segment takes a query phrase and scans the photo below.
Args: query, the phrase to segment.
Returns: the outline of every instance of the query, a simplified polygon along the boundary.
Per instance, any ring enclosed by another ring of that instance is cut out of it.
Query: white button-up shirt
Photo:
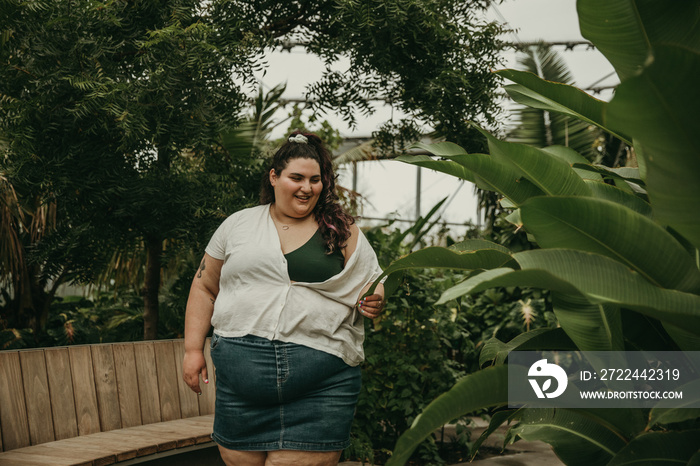
[[[269,204],[242,210],[233,214],[222,223],[209,242],[206,251],[211,257],[225,261],[221,270],[220,287],[211,322],[216,334],[225,337],[238,337],[248,335],[300,344],[338,356],[351,366],[356,366],[365,358],[362,345],[364,338],[364,318],[353,308],[363,287],[377,279],[381,272],[376,256],[364,235],[360,232],[356,249],[347,261],[343,271],[321,283],[292,282],[288,276],[287,262],[282,252],[279,237],[270,213]]]

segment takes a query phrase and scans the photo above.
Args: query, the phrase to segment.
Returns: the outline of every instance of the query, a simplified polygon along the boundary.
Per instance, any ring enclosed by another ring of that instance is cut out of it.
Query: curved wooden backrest
[[[207,341],[205,354],[209,371],[210,384],[202,384],[203,394],[198,396],[187,387],[182,378],[183,340],[154,341],[104,344],[8,351],[0,351],[0,452],[32,445],[105,431],[214,413],[215,391],[215,378]]]

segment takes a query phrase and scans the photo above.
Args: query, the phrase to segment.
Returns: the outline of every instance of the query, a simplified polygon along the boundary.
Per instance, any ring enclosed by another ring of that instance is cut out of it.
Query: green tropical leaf
[[[557,145],[545,147],[542,150],[554,156],[566,161],[582,179],[586,180],[601,181],[603,179],[601,175],[584,169],[579,168],[579,165],[588,165],[588,160],[576,151],[568,147]]]
[[[548,195],[575,195],[582,196],[591,195],[588,187],[567,162],[540,149],[525,145],[500,141],[487,132],[479,130],[487,137],[491,154],[496,160],[512,164],[528,180]]]
[[[633,440],[626,446],[620,450],[616,456],[609,462],[608,466],[646,465],[653,466],[664,466],[676,464],[685,466],[697,451],[700,444],[700,429],[681,432],[651,432],[641,435]]]
[[[651,45],[641,23],[635,1],[629,0],[588,0],[577,2],[577,7],[581,34],[595,45],[614,67],[620,79],[624,80],[639,73],[649,58]]]
[[[606,183],[592,181],[586,180],[592,196],[599,199],[609,201],[618,204],[634,211],[648,218],[652,218],[652,209],[649,203],[636,195]]]
[[[616,182],[620,180],[636,185],[641,188],[645,188],[645,183],[642,178],[638,168],[629,167],[611,168],[600,165],[596,165],[576,163],[573,168],[584,171],[597,173],[606,179],[610,179]]]
[[[514,286],[531,287],[554,290],[573,295],[584,296],[579,290],[569,283],[556,277],[547,271],[541,270],[516,270],[506,267],[501,267],[486,271],[471,277],[464,281],[444,291],[435,305],[439,305],[467,294],[471,294],[491,288],[499,286]]]
[[[508,368],[504,365],[481,370],[466,376],[456,383],[453,388],[430,403],[425,409],[415,420],[409,430],[402,434],[395,446],[393,454],[386,466],[404,465],[418,445],[437,428],[458,417],[482,408],[491,407],[508,403],[507,383],[508,379]]]
[[[504,246],[487,240],[479,239],[468,239],[452,245],[448,248],[453,251],[462,252],[494,249],[501,252],[504,254],[510,255],[511,251]]]
[[[638,435],[646,429],[650,410],[641,408],[617,408],[613,409],[607,408],[582,408],[570,410],[592,419],[614,432],[621,438],[626,439],[630,439]]]
[[[663,224],[669,225],[690,240],[696,247],[700,247],[700,188],[700,138],[700,122],[695,111],[700,105],[700,88],[694,84],[694,77],[700,73],[700,54],[682,48],[672,47],[657,47],[655,54],[655,60],[641,75],[627,81],[620,86],[610,104],[607,113],[608,119],[624,126],[635,139],[635,147],[642,146],[647,172],[646,184],[656,219]]]
[[[544,192],[522,176],[515,167],[505,163],[487,154],[468,154],[470,155],[456,156],[451,157],[451,161],[455,162],[465,167],[474,174],[474,180],[479,188],[500,193],[516,205],[520,205],[528,199],[534,196],[542,195]]]
[[[581,32],[584,37],[589,40],[603,53],[613,66],[623,82],[640,73],[644,66],[657,56],[654,47],[660,44],[675,44],[696,51],[700,51],[700,13],[695,2],[674,2],[671,8],[663,2],[626,0],[584,0],[576,2]]]
[[[620,450],[625,447],[625,441],[603,424],[591,418],[572,410],[551,409],[522,409],[520,419],[520,423],[511,429],[509,435],[517,435],[528,441],[543,441],[550,444],[559,458],[567,465],[579,465],[606,464]]]
[[[592,303],[586,298],[579,295],[573,295],[564,293],[552,292],[552,302],[555,315],[560,325],[579,350],[584,351],[624,351],[624,345],[621,318],[619,310],[616,306],[600,303]]]
[[[442,142],[429,144],[418,142],[413,147],[418,149],[422,149],[427,151],[435,155],[442,157],[447,157],[459,155],[463,155],[468,154],[463,148],[456,144],[451,142]]]
[[[483,240],[476,241],[468,240],[463,243],[458,243],[449,248],[439,247],[428,247],[409,254],[395,261],[388,267],[384,271],[367,293],[371,295],[376,285],[384,276],[388,276],[407,269],[418,268],[446,268],[462,270],[490,269],[500,267],[506,264],[513,263],[513,259],[507,249],[500,245]]]
[[[680,422],[688,420],[700,418],[700,408],[690,408],[691,404],[697,406],[698,398],[700,395],[700,379],[696,379],[677,388],[678,391],[682,391],[684,396],[683,400],[676,400],[677,406],[672,408],[667,408],[655,407],[651,410],[649,418],[649,426],[650,428],[658,424],[668,424]]]
[[[628,144],[631,144],[631,139],[620,131],[607,125],[604,119],[605,102],[594,98],[583,91],[573,86],[544,80],[532,73],[508,69],[495,72],[519,84],[505,86],[505,90],[513,100],[521,104],[547,111],[561,113],[596,126],[617,137]]]
[[[523,270],[544,270],[579,290],[594,302],[608,303],[636,310],[641,313],[658,319],[663,322],[683,328],[696,334],[700,334],[700,296],[688,293],[656,287],[621,263],[607,257],[591,253],[572,250],[552,249],[522,251],[513,255]]]
[[[513,167],[486,154],[467,154],[459,145],[448,143],[426,144],[420,143],[413,146],[448,160],[435,160],[427,156],[398,156],[397,160],[435,170],[473,182],[482,189],[499,192],[517,204],[521,203],[530,197],[542,194],[542,191],[526,180],[522,179],[522,175]]]
[[[607,257],[591,253],[572,250],[554,249],[543,249],[516,253],[512,256],[520,265],[522,270],[502,268],[487,271],[472,277],[444,292],[439,300],[438,304],[454,299],[465,294],[471,294],[498,286],[527,286],[555,291],[572,296],[585,296],[592,304],[607,303],[631,309],[669,324],[682,328],[700,336],[700,296],[656,287],[621,263]]]
[[[502,411],[498,411],[492,415],[488,428],[484,430],[472,447],[471,451],[473,460],[484,441],[505,422],[509,422],[518,415],[518,410],[504,410]]]
[[[667,322],[663,322],[662,325],[664,329],[682,351],[700,351],[700,334],[693,331],[690,331],[681,326],[673,325]]]
[[[535,236],[539,245],[544,248],[568,248],[597,253],[615,259],[638,273],[657,286],[693,293],[700,293],[700,272],[684,247],[669,233],[647,217],[616,203],[598,199],[575,197],[538,197],[530,200],[521,207],[521,218],[527,230]]]
[[[426,155],[403,155],[396,158],[396,160],[422,167],[427,168],[466,180],[475,183],[477,183],[473,173],[465,167],[455,162],[447,160],[436,160]]]
[[[480,354],[479,363],[481,367],[488,362],[492,362],[496,365],[503,364],[511,351],[558,350],[579,350],[576,346],[566,334],[562,328],[540,328],[523,333],[515,337],[507,343],[501,341],[494,337],[486,341]]]

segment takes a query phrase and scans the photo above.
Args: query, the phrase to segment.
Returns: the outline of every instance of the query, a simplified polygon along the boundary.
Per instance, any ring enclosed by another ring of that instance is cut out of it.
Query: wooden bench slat
[[[119,448],[105,449],[104,445],[97,445],[92,441],[94,435],[101,435],[99,434],[93,434],[90,436],[82,436],[48,443],[40,446],[55,446],[76,451],[84,452],[85,455],[95,461],[101,461],[101,458],[115,457],[119,461],[124,461],[128,459],[132,459],[136,457],[137,450],[127,443],[123,443]]]
[[[0,430],[2,430],[2,445],[4,450],[11,450],[30,445],[29,427],[27,422],[25,396],[23,388],[19,352],[1,352],[0,357]]]
[[[158,383],[161,407],[161,421],[169,421],[181,418],[179,395],[177,381],[177,373],[173,345],[171,341],[156,341],[154,346],[157,368]]]
[[[194,417],[199,415],[199,406],[198,395],[188,387],[183,378],[183,367],[182,365],[185,352],[184,345],[184,341],[181,340],[173,342],[175,358],[176,373],[182,418]]]
[[[215,369],[211,358],[210,345],[210,338],[207,338],[205,342],[204,354],[207,365],[209,384],[200,384],[202,391],[202,395],[197,397],[199,398],[200,415],[214,414],[215,410]]]
[[[71,379],[71,373],[69,352],[67,348],[48,348],[43,352],[45,353],[47,373],[51,400],[51,406],[54,423],[55,439],[59,440],[78,436],[78,432],[75,403],[74,399],[73,386]]]
[[[130,455],[135,451],[137,457],[147,456],[158,452],[158,442],[153,439],[144,438],[143,433],[128,432],[123,429],[91,435],[88,439],[93,445],[97,445],[105,451],[117,452],[121,449],[126,450],[125,445],[129,447],[128,452]],[[117,453],[118,458],[121,453]]]
[[[138,381],[139,395],[141,406],[142,423],[147,424],[161,421],[161,414],[157,373],[155,359],[154,348],[152,342],[146,342],[142,343],[135,343],[134,348]]]
[[[79,466],[92,466],[93,462],[91,461],[77,461],[66,458],[61,458],[26,452],[19,452],[19,450],[7,451],[0,456],[0,466]]]
[[[43,350],[20,351],[20,364],[22,368],[22,374],[26,400],[26,405],[31,444],[34,445],[55,440],[46,367],[45,359]]]
[[[138,379],[134,350],[134,344],[114,344],[113,348],[117,386],[122,425],[120,426],[123,428],[142,425]]]
[[[103,432],[121,428],[122,424],[117,389],[115,369],[115,365],[111,345],[93,345],[91,348],[95,385],[101,429]]]
[[[71,367],[71,373],[75,398],[76,415],[79,435],[87,435],[100,432],[100,423],[98,412],[91,353],[89,346],[77,346],[69,348],[69,352]]]
[[[69,444],[59,441],[57,442],[51,442],[27,448],[19,449],[13,451],[19,453],[28,453],[34,455],[40,455],[52,458],[59,458],[62,460],[71,460],[75,462],[86,462],[95,466],[102,466],[114,464],[117,460],[116,455],[107,453],[98,450],[79,448],[74,444]]]

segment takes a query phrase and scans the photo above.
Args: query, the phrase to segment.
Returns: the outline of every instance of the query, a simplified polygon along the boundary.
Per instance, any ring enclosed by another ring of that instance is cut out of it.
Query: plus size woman
[[[374,252],[350,216],[339,206],[330,155],[317,135],[296,133],[275,153],[268,175],[263,179],[260,205],[237,212],[224,221],[213,235],[192,284],[186,312],[184,379],[194,391],[201,394],[200,375],[207,384],[207,369],[203,353],[205,338],[212,325],[211,354],[216,369],[217,387],[213,438],[217,443],[225,463],[230,466],[295,465],[337,465],[342,450],[349,445],[350,428],[361,384],[359,365],[363,359],[364,318],[376,318],[383,308],[383,289],[380,283],[373,295],[362,298],[381,272]]]

